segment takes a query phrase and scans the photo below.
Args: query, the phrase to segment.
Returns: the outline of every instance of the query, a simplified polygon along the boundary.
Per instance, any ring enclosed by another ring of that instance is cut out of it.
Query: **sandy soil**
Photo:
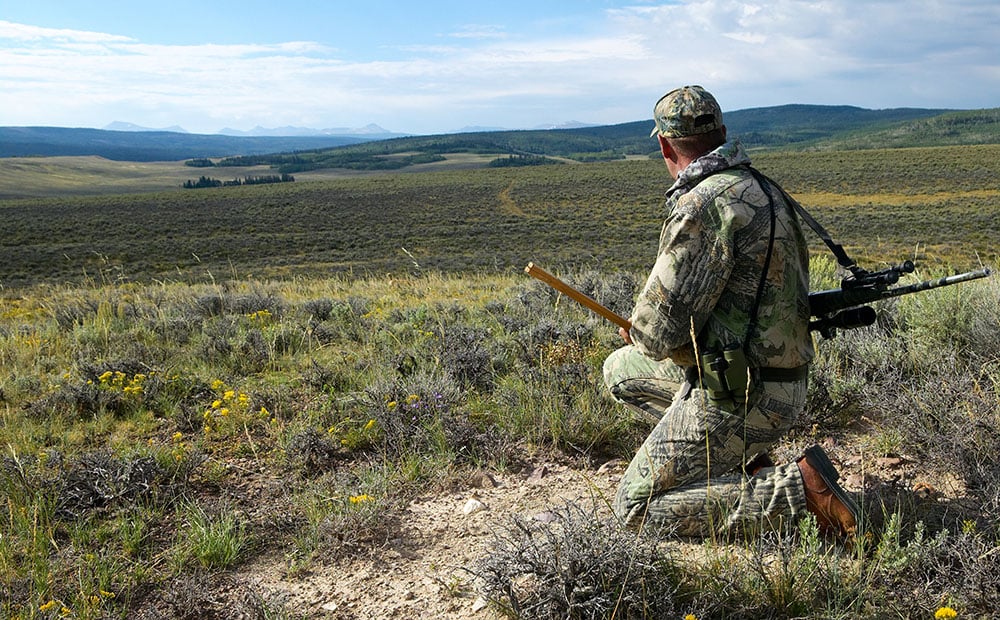
[[[466,488],[438,496],[421,498],[410,503],[402,517],[398,537],[369,557],[330,557],[314,561],[307,573],[288,576],[287,563],[281,558],[263,558],[241,567],[232,580],[268,595],[284,597],[287,611],[309,617],[342,620],[408,619],[441,620],[496,617],[479,596],[475,578],[468,570],[489,553],[495,532],[507,530],[514,517],[545,519],[548,510],[564,505],[568,499],[584,506],[596,505],[610,513],[608,506],[625,464],[614,460],[597,469],[581,470],[553,462],[539,463],[524,473],[510,474],[482,473],[472,478]]]

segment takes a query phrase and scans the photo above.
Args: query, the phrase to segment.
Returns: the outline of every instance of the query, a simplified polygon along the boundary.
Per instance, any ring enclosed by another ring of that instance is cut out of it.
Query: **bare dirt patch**
[[[545,520],[549,510],[570,501],[589,506],[595,504],[610,515],[610,500],[625,463],[615,460],[593,471],[553,462],[537,463],[533,470],[515,474],[483,473],[472,478],[466,488],[438,496],[418,498],[401,514],[399,535],[384,548],[372,550],[368,557],[327,557],[316,560],[308,572],[290,577],[286,561],[279,557],[262,558],[242,567],[233,579],[266,594],[284,596],[289,612],[316,618],[371,620],[387,618],[455,619],[472,617],[489,618],[495,617],[480,598],[472,572],[477,561],[488,554],[495,533],[508,529],[514,517]]]

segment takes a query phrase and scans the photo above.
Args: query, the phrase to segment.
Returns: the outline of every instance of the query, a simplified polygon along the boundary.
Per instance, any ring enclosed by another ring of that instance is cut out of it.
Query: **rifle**
[[[525,268],[526,273],[540,280],[608,320],[627,330],[631,329],[631,322],[579,291],[571,287],[530,261]]]
[[[875,272],[869,272],[853,264],[848,266],[852,274],[841,280],[841,288],[809,293],[810,315],[818,319],[809,322],[809,331],[818,331],[825,339],[834,338],[836,329],[851,329],[871,325],[876,321],[876,313],[868,304],[880,300],[991,276],[991,270],[986,268],[908,285],[889,288],[904,274],[914,272],[915,267],[912,261],[907,260],[899,265]]]
[[[819,331],[824,338],[834,338],[836,329],[851,329],[872,325],[876,320],[875,310],[867,304],[880,300],[991,276],[992,271],[988,268],[892,288],[888,288],[897,282],[902,274],[914,272],[915,267],[911,260],[876,272],[869,272],[854,265],[850,265],[851,275],[841,280],[841,288],[809,293],[810,315],[817,318],[809,323],[809,331]],[[571,287],[530,261],[525,268],[526,273],[536,278],[626,330],[631,328],[630,322],[581,292]]]

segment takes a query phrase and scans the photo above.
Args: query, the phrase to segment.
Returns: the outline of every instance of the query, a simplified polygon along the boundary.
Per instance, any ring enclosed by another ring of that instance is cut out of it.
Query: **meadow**
[[[42,281],[77,282],[108,277],[150,282],[154,279],[198,283],[210,278],[278,278],[341,274],[368,275],[419,268],[454,273],[481,270],[511,272],[532,259],[544,265],[642,271],[654,250],[663,216],[661,206],[667,178],[661,162],[637,159],[613,163],[570,164],[509,169],[449,169],[419,174],[391,174],[304,181],[276,185],[0,201],[5,262],[0,281],[7,289]],[[872,265],[912,258],[927,266],[965,268],[997,259],[1000,224],[996,209],[1000,146],[981,146],[833,152],[759,153],[756,164],[798,198],[861,263]],[[810,234],[815,250],[822,244]]]
[[[260,589],[219,580],[265,557],[279,557],[285,579],[295,581],[336,556],[384,561],[410,503],[466,484],[472,472],[527,473],[541,454],[589,472],[610,459],[628,459],[650,427],[611,401],[602,389],[601,362],[619,342],[612,328],[520,272],[533,259],[621,314],[626,314],[655,247],[666,173],[656,161],[625,162],[370,176],[248,187],[2,201],[4,265],[0,311],[0,520],[0,609],[9,618],[323,617]],[[454,599],[484,597],[495,615],[514,618],[875,618],[990,617],[1000,604],[1000,321],[1000,286],[996,277],[880,303],[878,324],[817,343],[807,413],[774,455],[784,461],[811,443],[823,442],[837,461],[858,475],[872,526],[850,545],[821,538],[810,518],[793,531],[697,545],[697,553],[676,551],[650,535],[622,529],[593,506],[567,505],[549,522],[499,524],[494,547],[445,588]],[[845,152],[760,153],[756,163],[803,202],[865,267],[916,257],[921,277],[998,264],[997,146]],[[836,286],[833,268],[817,239],[812,289]]]

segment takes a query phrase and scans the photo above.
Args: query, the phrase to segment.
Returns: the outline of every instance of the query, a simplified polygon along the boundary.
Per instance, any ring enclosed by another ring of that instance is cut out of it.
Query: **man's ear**
[[[661,135],[658,135],[658,138],[663,158],[669,160],[674,160],[676,156],[676,153],[670,144],[667,138]]]

